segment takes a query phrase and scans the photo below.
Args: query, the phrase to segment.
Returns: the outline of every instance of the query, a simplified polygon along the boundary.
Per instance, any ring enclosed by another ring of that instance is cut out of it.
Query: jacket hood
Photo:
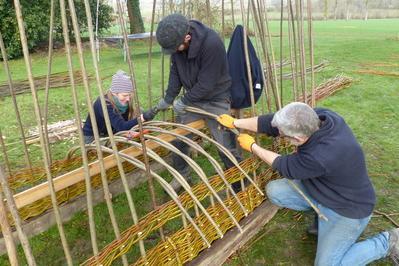
[[[202,44],[206,38],[208,30],[206,26],[200,22],[195,20],[190,20],[190,28],[189,32],[191,36],[191,40],[188,52],[188,58],[194,58],[198,55],[201,48]]]

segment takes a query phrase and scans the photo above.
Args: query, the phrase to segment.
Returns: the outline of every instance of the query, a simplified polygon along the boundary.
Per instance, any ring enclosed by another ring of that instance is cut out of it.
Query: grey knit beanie
[[[184,36],[188,33],[189,29],[189,22],[187,18],[180,14],[171,14],[162,19],[159,23],[157,28],[156,35],[157,40],[165,54],[170,54],[174,53],[179,46],[184,42]]]
[[[129,93],[133,92],[133,87],[132,82],[130,78],[124,71],[120,70],[119,70],[112,76],[112,80],[110,90],[113,93]]]

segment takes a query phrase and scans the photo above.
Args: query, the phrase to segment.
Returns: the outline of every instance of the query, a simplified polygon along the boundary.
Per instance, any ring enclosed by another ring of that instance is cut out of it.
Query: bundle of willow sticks
[[[51,88],[58,88],[70,86],[70,82],[69,75],[67,71],[63,72],[55,73],[50,75],[49,86]],[[25,79],[26,80],[18,80],[12,81],[12,87],[15,94],[21,94],[30,92],[29,80]],[[45,88],[47,75],[43,75],[34,78],[35,88],[39,90]],[[3,83],[5,84],[0,84],[0,98],[3,97],[10,96],[10,89],[8,83]],[[76,70],[74,73],[75,85],[78,85],[83,83],[82,75],[80,70]],[[91,75],[88,76],[91,78]]]
[[[338,91],[350,86],[353,81],[353,79],[352,78],[341,75],[340,75],[326,81],[315,88],[315,97],[316,101],[318,101],[328,97]],[[310,104],[311,102],[311,94],[309,93],[306,98],[306,103]],[[303,95],[301,95],[298,99],[298,101],[303,101]]]

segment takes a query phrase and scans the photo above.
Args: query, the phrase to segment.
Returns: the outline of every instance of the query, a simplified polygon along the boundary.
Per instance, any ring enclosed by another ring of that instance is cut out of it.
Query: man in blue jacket
[[[297,210],[311,210],[309,203],[289,184],[288,180],[292,180],[329,221],[318,219],[318,241],[315,265],[364,265],[383,257],[390,256],[397,264],[399,260],[399,228],[387,232],[383,232],[373,237],[360,242],[356,242],[370,220],[375,203],[375,193],[368,175],[363,151],[352,132],[341,116],[327,109],[318,108],[314,109],[303,103],[295,102],[287,105],[276,113],[252,118],[236,120],[228,115],[219,116],[218,121],[224,126],[230,128],[240,128],[266,134],[273,137],[284,137],[297,147],[297,152],[287,155],[281,155],[269,150],[261,148],[250,135],[242,134],[238,137],[238,141],[243,148],[251,152],[259,157],[282,175],[282,179],[271,181],[266,188],[266,192],[270,201],[279,206]]]
[[[157,40],[165,54],[171,54],[169,81],[165,96],[157,105],[157,110],[164,110],[173,104],[174,109],[177,114],[177,121],[186,124],[199,119],[204,119],[214,139],[230,150],[237,159],[242,160],[236,147],[235,137],[231,132],[219,128],[218,124],[214,119],[185,111],[186,106],[196,107],[217,115],[229,113],[230,107],[230,94],[231,78],[229,74],[224,44],[216,32],[198,21],[190,20],[179,14],[172,14],[161,20],[156,31]],[[179,156],[173,154],[173,166],[190,182],[190,169],[186,162]],[[177,141],[173,144],[187,155],[189,147],[182,142]],[[233,165],[227,157],[220,152],[221,159],[227,169]],[[176,180],[172,180],[171,184],[176,190],[181,186]],[[182,86],[184,91],[181,97],[174,101],[181,91]],[[239,184],[234,184],[237,191]]]

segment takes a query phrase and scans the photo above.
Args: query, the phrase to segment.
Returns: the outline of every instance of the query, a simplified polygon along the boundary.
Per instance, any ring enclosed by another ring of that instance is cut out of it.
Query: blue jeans
[[[383,232],[376,235],[363,241],[356,242],[359,237],[366,227],[370,219],[371,215],[365,218],[359,219],[353,219],[342,216],[317,202],[308,195],[305,188],[299,180],[293,180],[297,185],[328,219],[328,222],[322,219],[318,219],[318,238],[315,265],[325,266],[328,265],[364,265],[386,256],[389,248],[389,232]],[[288,180],[284,178],[269,182],[266,187],[266,192],[269,199],[272,203],[278,206],[300,211],[310,210],[311,206],[304,199],[287,181]]]

